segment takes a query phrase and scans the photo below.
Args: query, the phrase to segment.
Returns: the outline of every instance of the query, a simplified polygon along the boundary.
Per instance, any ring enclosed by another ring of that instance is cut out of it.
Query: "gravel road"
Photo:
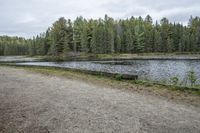
[[[104,86],[96,85],[95,84],[73,79],[69,79],[64,77],[49,76],[31,72],[25,70],[13,68],[0,67],[0,133],[11,133],[15,132],[30,133],[46,133],[50,132],[57,133],[77,133],[98,133],[102,132],[109,133],[125,132],[144,133],[170,133],[174,132],[181,133],[200,133],[200,109],[197,107],[188,106],[165,100],[155,96],[139,94]]]

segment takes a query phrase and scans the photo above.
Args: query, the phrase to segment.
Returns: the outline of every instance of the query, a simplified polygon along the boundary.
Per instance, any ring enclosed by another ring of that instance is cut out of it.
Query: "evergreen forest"
[[[112,18],[105,15],[104,19],[85,19],[82,17],[78,17],[73,21],[69,19],[62,17],[52,24],[45,32],[30,39],[26,39],[21,37],[16,37],[0,36],[0,55],[31,55],[29,56],[42,55],[63,56],[67,55],[71,52],[78,52],[98,54],[128,53],[170,53],[177,52],[200,53],[200,17],[190,17],[187,26],[180,23],[170,22],[167,18],[163,18],[159,21],[153,22],[152,17],[148,14],[145,18],[139,17],[133,17],[125,19],[116,20]]]

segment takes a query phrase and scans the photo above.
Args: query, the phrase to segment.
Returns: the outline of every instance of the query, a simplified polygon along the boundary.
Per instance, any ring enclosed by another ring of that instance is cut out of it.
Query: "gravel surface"
[[[200,133],[200,109],[197,107],[191,107],[162,99],[149,95],[144,95],[136,93],[132,93],[109,87],[103,87],[95,84],[73,79],[68,79],[63,77],[49,76],[13,68],[0,67],[0,133],[11,133],[15,132],[30,133],[46,133],[50,132],[57,133],[67,132],[88,133],[104,132],[109,133],[123,132],[146,133],[166,133],[170,132],[185,133]]]

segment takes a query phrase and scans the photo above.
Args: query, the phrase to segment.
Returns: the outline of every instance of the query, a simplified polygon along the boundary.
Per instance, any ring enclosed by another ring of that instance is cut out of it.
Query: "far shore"
[[[89,60],[93,61],[98,60],[200,60],[200,54],[196,53],[197,54],[187,53],[182,54],[178,53],[150,53],[132,54],[87,54],[80,53],[76,54],[73,54],[65,56],[61,55],[62,56],[31,56],[25,55],[17,56],[13,55],[5,56],[0,56],[0,62],[15,62],[38,61],[80,61]]]

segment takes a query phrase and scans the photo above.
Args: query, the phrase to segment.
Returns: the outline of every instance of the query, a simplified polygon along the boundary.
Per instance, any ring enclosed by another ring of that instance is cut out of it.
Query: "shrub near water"
[[[170,78],[170,81],[173,86],[188,86],[189,85],[191,87],[199,87],[199,85],[197,85],[197,77],[194,71],[188,71],[187,73],[187,77],[182,81],[180,83],[180,80],[177,76]]]
[[[174,85],[178,85],[179,81],[179,78],[177,77],[174,77],[170,78],[171,83]]]
[[[197,79],[196,75],[194,71],[188,71],[187,77],[191,85],[191,87],[194,87],[196,83]]]
[[[122,75],[121,74],[117,74],[115,77],[116,80],[122,80]]]

